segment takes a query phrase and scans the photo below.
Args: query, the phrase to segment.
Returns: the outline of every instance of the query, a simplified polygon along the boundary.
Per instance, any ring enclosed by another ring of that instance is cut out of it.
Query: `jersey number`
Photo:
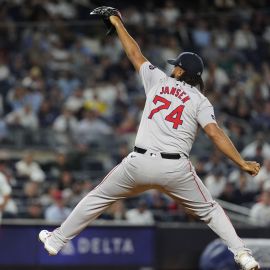
[[[184,105],[180,105],[165,117],[165,120],[173,123],[173,128],[176,129],[177,129],[179,125],[182,125],[183,121],[182,119],[181,121],[181,117],[185,106]],[[150,113],[148,117],[150,119],[152,119],[154,115],[155,114],[161,110],[167,109],[170,107],[171,103],[171,102],[164,98],[160,96],[156,95],[153,100],[153,103],[156,104],[159,102],[162,103],[161,105],[153,109]]]

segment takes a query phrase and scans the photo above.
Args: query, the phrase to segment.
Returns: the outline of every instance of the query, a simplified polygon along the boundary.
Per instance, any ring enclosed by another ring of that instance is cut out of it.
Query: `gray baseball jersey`
[[[58,251],[90,223],[94,220],[113,203],[117,200],[136,195],[146,190],[155,188],[165,193],[184,206],[187,211],[195,215],[207,223],[209,227],[221,237],[235,254],[246,247],[236,233],[232,225],[221,207],[213,200],[211,195],[197,174],[188,157],[181,155],[181,159],[165,159],[160,152],[182,152],[188,156],[199,124],[203,127],[209,123],[216,123],[213,108],[207,99],[196,88],[171,78],[147,61],[140,67],[140,73],[145,89],[147,98],[135,145],[147,150],[144,154],[132,152],[105,177],[101,183],[86,196],[80,202],[60,227],[54,230],[48,240],[49,245]]]
[[[140,76],[142,80],[147,97],[144,110],[135,143],[135,145],[142,148],[149,149],[160,152],[172,152],[174,153],[181,152],[188,155],[190,151],[196,135],[198,124],[203,127],[210,123],[216,123],[213,107],[205,96],[196,88],[168,76],[159,69],[155,67],[149,62],[146,62],[141,65],[140,72]]]

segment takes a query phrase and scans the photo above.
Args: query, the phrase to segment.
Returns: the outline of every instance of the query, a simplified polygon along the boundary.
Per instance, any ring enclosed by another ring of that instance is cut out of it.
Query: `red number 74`
[[[170,113],[165,117],[165,120],[173,123],[173,128],[176,129],[177,129],[179,125],[182,125],[183,121],[181,118],[185,106],[181,105],[176,108]],[[150,113],[148,117],[150,119],[152,119],[155,114],[161,110],[166,110],[170,108],[171,102],[164,98],[160,96],[156,95],[153,100],[153,103],[156,104],[159,102],[162,103],[161,105],[153,109]]]

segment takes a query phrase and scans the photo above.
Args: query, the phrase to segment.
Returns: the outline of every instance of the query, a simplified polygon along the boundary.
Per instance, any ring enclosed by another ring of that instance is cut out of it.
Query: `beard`
[[[173,73],[171,73],[170,77],[176,79],[177,81],[181,81],[182,76],[177,76]]]

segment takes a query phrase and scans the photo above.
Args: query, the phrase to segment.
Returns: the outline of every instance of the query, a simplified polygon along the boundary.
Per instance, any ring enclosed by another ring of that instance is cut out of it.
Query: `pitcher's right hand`
[[[241,167],[242,170],[248,173],[253,176],[256,176],[259,172],[260,168],[260,164],[255,161],[245,161],[244,165],[242,166]]]

